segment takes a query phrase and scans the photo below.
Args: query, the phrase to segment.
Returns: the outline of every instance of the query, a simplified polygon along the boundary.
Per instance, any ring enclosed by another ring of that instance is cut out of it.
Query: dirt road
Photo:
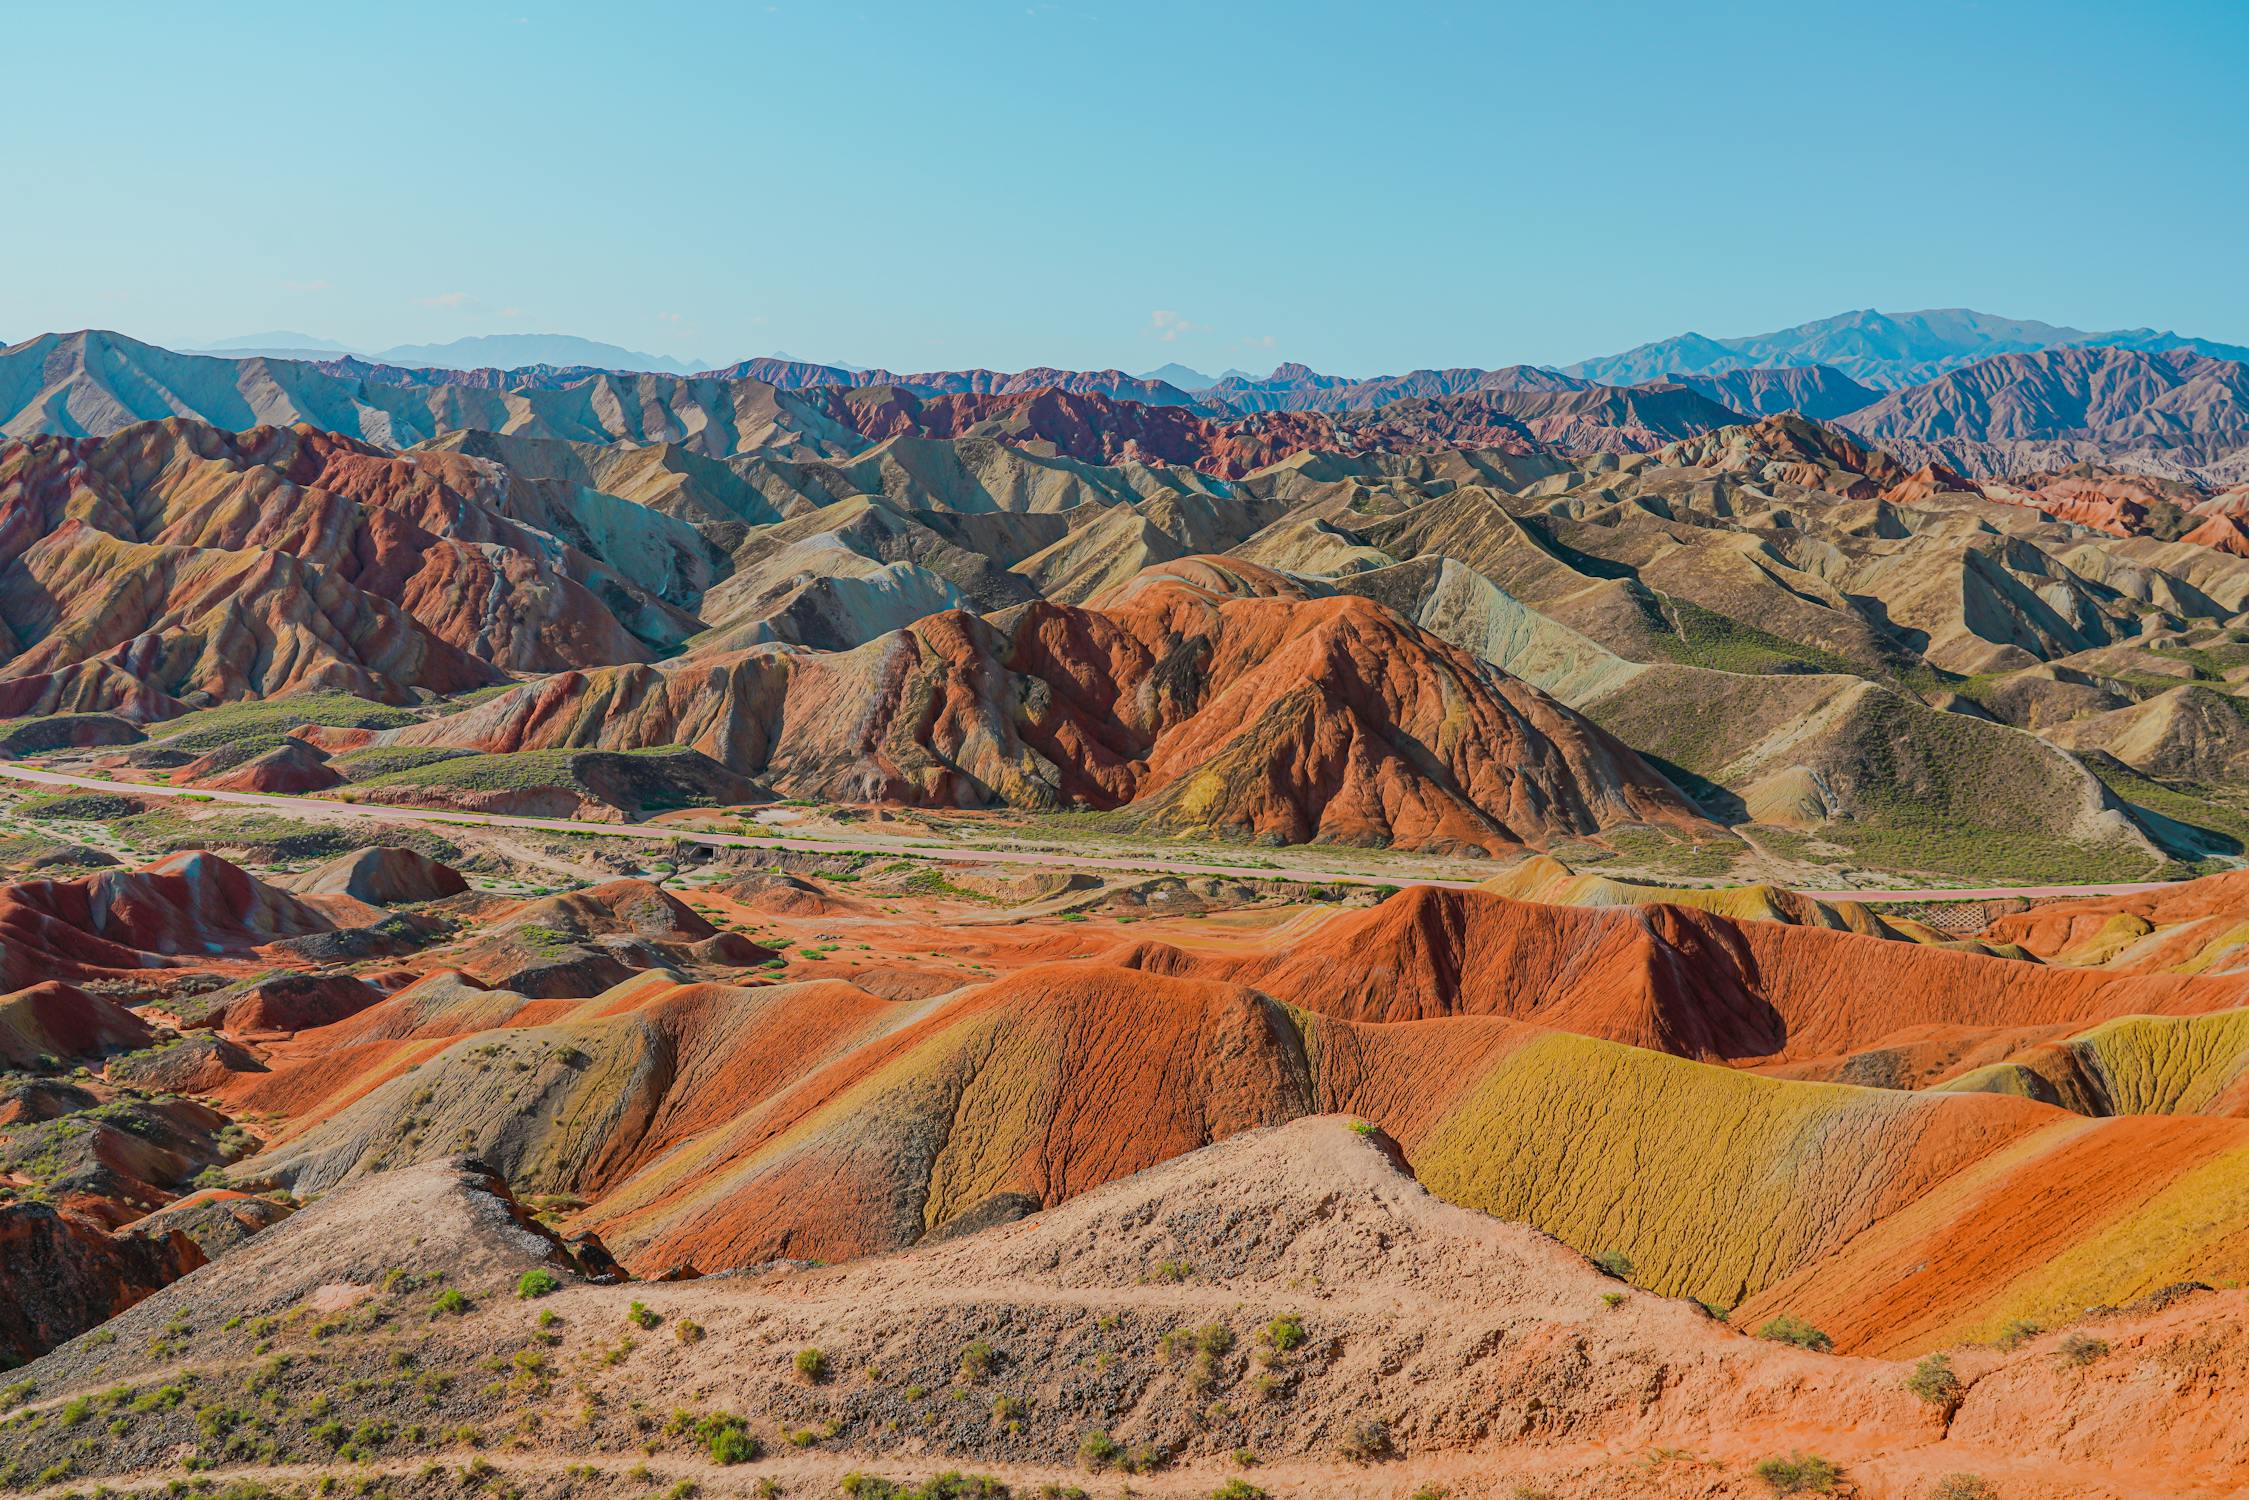
[[[368,807],[309,797],[182,788],[104,780],[20,766],[0,765],[0,776],[39,785],[244,806],[305,818],[338,821],[366,820],[525,829],[583,835],[680,841],[714,846],[760,848],[833,855],[860,853],[906,858],[1149,874],[1220,876],[1259,880],[1283,879],[1326,884],[1381,885],[1427,884],[1469,888],[1477,882],[1340,873],[1320,868],[1280,864],[1238,865],[1154,856],[1077,855],[1044,851],[971,848],[878,835],[843,840],[694,831],[642,824],[618,824],[390,806]]]
[[[367,807],[316,798],[274,794],[198,790],[76,776],[24,766],[0,765],[0,776],[41,785],[249,806],[307,818],[387,821],[514,828],[597,836],[670,839],[716,846],[764,848],[819,854],[867,853],[894,857],[1037,867],[1300,881],[1327,884],[1474,887],[1475,881],[1339,872],[1314,867],[1279,864],[1240,865],[1156,856],[1079,855],[1047,851],[970,848],[873,834],[850,841],[692,831],[638,824],[617,824],[389,806]],[[1942,888],[1803,891],[1814,899],[1886,902],[1936,902],[2017,898],[2040,899],[2125,895],[2160,889],[2165,882],[2070,886]]]

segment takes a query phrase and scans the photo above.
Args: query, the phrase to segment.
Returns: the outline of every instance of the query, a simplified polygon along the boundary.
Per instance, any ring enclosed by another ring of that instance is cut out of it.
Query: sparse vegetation
[[[829,1377],[829,1365],[825,1355],[817,1348],[808,1347],[799,1350],[793,1357],[792,1366],[798,1378],[808,1384],[824,1384]]]
[[[715,1413],[701,1419],[696,1428],[696,1436],[701,1441],[713,1462],[725,1466],[754,1462],[762,1456],[763,1446],[749,1431],[742,1418],[729,1413]]]
[[[1928,1492],[1928,1500],[2000,1500],[2000,1493],[1996,1487],[1982,1477],[1968,1473],[1956,1473],[1940,1477]]]
[[[2110,1346],[2105,1340],[2080,1332],[2072,1332],[2063,1339],[2056,1349],[2056,1355],[2065,1365],[2081,1368],[2091,1365],[2109,1354]]]
[[[1393,1450],[1392,1438],[1386,1423],[1377,1419],[1368,1419],[1352,1424],[1339,1445],[1340,1456],[1354,1463],[1371,1463],[1389,1456]]]
[[[1308,1335],[1301,1318],[1293,1314],[1284,1314],[1275,1317],[1267,1323],[1261,1334],[1262,1341],[1274,1355],[1284,1355],[1302,1346]]]
[[[1757,1465],[1755,1472],[1776,1494],[1829,1493],[1842,1475],[1838,1466],[1819,1456],[1796,1453],[1785,1457],[1768,1458]]]
[[[2012,1352],[2044,1331],[2040,1325],[2029,1320],[2015,1319],[2006,1324],[1995,1341],[1996,1347],[2004,1351]]]
[[[1957,1408],[1965,1395],[1966,1387],[1954,1369],[1948,1355],[1936,1353],[1924,1357],[1917,1362],[1906,1383],[1909,1390],[1923,1402],[1943,1408],[1948,1413]]]
[[[523,1273],[517,1282],[516,1294],[519,1299],[532,1300],[552,1294],[561,1288],[562,1282],[549,1271],[543,1268],[534,1268]]]
[[[1756,1337],[1770,1341],[1785,1343],[1817,1352],[1825,1352],[1832,1349],[1833,1341],[1828,1335],[1804,1321],[1791,1315],[1783,1314],[1770,1320],[1756,1330]]]
[[[966,1475],[956,1472],[946,1472],[917,1485],[853,1471],[845,1475],[840,1484],[841,1492],[852,1500],[1006,1500],[1010,1493],[1007,1486],[992,1475]]]
[[[1087,1432],[1080,1442],[1077,1453],[1078,1463],[1091,1472],[1098,1472],[1120,1463],[1126,1450],[1103,1429],[1095,1429]]]

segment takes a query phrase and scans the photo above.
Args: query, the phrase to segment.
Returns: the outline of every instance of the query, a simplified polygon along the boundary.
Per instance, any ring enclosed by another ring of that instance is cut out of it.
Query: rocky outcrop
[[[121,1312],[204,1263],[206,1257],[189,1235],[174,1230],[157,1235],[115,1235],[38,1203],[0,1204],[0,1353],[10,1364],[30,1360]]]

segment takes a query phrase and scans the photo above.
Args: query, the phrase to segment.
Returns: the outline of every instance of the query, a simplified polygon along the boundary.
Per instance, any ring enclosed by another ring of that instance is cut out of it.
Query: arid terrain
[[[2249,1483],[2249,350],[2144,330],[2105,335],[1955,311],[1847,317],[1726,343],[1694,335],[1571,366],[1173,380],[1112,370],[864,370],[763,358],[712,370],[394,365],[347,355],[187,355],[100,331],[34,336],[0,355],[0,1353],[0,1486],[24,1495],[1069,1496],[2219,1500]]]

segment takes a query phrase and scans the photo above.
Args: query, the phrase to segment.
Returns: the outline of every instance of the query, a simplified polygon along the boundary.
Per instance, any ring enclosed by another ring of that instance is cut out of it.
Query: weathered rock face
[[[204,1263],[205,1256],[188,1235],[171,1231],[160,1236],[117,1235],[40,1203],[0,1204],[0,1352],[11,1364],[29,1360],[110,1318]]]
[[[787,794],[949,806],[1122,809],[1134,825],[1167,832],[1495,850],[1642,821],[1698,829],[1702,819],[1638,756],[1550,698],[1413,626],[1384,605],[1359,597],[1315,598],[1283,576],[1241,563],[1191,559],[1161,567],[1083,609],[1038,603],[993,620],[947,611],[846,653],[756,651],[550,678],[458,716],[397,732],[396,742],[483,750],[688,743]]]

